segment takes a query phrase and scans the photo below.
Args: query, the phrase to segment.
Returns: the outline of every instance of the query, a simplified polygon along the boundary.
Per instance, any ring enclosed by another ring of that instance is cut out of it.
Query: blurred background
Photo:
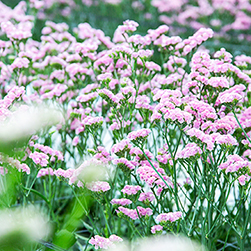
[[[137,33],[144,35],[148,29],[154,29],[163,24],[167,24],[170,28],[169,35],[178,35],[183,38],[186,38],[202,27],[209,27],[213,29],[215,33],[214,39],[207,42],[206,47],[213,51],[217,50],[223,47],[234,55],[238,55],[243,53],[247,55],[251,54],[249,44],[251,41],[251,4],[249,0],[227,0],[223,1],[217,0],[141,0],[42,0],[44,6],[38,10],[33,39],[39,40],[41,34],[41,30],[46,20],[50,20],[57,23],[62,22],[66,22],[70,27],[70,31],[80,23],[88,22],[93,28],[100,29],[107,35],[112,37],[116,29],[124,20],[129,19],[133,20],[139,23]],[[21,1],[18,0],[2,0],[2,3],[13,8]],[[35,0],[26,0],[27,4]],[[29,7],[27,11],[29,14]]]

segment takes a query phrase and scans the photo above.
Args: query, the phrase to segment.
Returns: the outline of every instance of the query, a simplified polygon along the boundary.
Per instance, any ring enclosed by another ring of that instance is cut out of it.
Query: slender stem
[[[143,148],[141,148],[141,150],[143,153],[145,157],[151,166],[161,179],[164,183],[172,192],[173,194],[173,190],[172,187],[170,187],[164,179],[163,177],[154,166],[148,157],[145,153]]]
[[[251,141],[249,137],[243,128],[238,119],[234,111],[234,109],[232,109],[232,111],[237,122],[240,127],[248,140],[250,143],[251,145]]]

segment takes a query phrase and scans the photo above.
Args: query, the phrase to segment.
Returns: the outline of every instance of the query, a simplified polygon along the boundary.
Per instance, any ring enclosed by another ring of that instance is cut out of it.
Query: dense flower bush
[[[32,204],[39,206],[49,217],[53,227],[50,235],[33,245],[33,250],[50,248],[57,250],[75,248],[80,250],[107,249],[126,239],[130,241],[152,235],[183,234],[200,242],[210,250],[248,250],[250,242],[250,225],[251,203],[250,199],[251,155],[250,69],[251,57],[244,55],[234,56],[223,48],[211,54],[200,44],[214,37],[214,32],[209,28],[201,28],[188,38],[168,35],[169,27],[164,24],[155,29],[149,29],[145,35],[137,35],[138,23],[128,19],[116,28],[113,40],[102,31],[93,28],[87,23],[79,23],[72,34],[67,24],[47,21],[39,41],[32,40],[33,18],[22,13],[15,21],[7,20],[1,22],[1,30],[6,39],[0,41],[0,124],[3,129],[0,139],[1,208],[17,207]],[[54,108],[40,109],[41,104]],[[34,7],[42,1],[33,1]],[[157,54],[158,61],[154,60]]]

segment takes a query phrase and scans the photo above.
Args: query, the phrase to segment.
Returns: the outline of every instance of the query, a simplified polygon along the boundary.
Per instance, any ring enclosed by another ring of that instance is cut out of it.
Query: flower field
[[[0,250],[72,250],[89,251],[99,249],[124,251],[159,250],[195,250],[216,251],[251,250],[251,107],[251,57],[250,49],[251,3],[247,1],[181,1],[156,0],[148,1],[133,1],[129,4],[124,1],[59,1],[32,0],[21,2],[12,9],[0,1]]]

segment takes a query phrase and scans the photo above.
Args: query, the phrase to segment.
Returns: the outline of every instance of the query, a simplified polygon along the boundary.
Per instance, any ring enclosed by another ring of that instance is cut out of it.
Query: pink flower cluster
[[[127,20],[123,22],[123,25],[119,26],[118,29],[121,33],[129,32],[133,32],[136,31],[136,30],[139,25],[137,22],[131,20]]]
[[[164,188],[168,188],[168,186],[172,188],[174,187],[174,186],[170,179],[166,174],[163,168],[156,168],[165,181],[166,182],[164,183],[163,181],[153,168],[145,163],[137,169],[136,173],[139,174],[141,180],[145,182],[150,187],[154,187],[152,186],[157,185],[157,194],[160,195],[163,189]],[[165,183],[167,183],[167,185],[165,184]]]
[[[83,94],[77,97],[76,100],[77,101],[83,103],[85,103],[93,101],[97,98],[98,94],[97,92],[92,92],[94,93],[84,94]]]
[[[124,206],[129,205],[133,202],[129,199],[123,198],[119,199],[113,199],[109,202],[113,205],[119,205]]]
[[[13,70],[17,68],[19,69],[24,68],[28,68],[29,66],[30,61],[26,58],[23,58],[17,57],[11,65],[11,69]]]
[[[115,235],[112,235],[108,238],[102,237],[98,235],[96,235],[90,239],[89,242],[91,244],[95,246],[95,249],[99,249],[99,248],[103,249],[107,249],[113,246],[114,246],[115,243],[122,242],[123,240],[123,239]]]
[[[18,23],[16,26],[14,25],[9,21],[5,22],[2,22],[1,25],[1,29],[7,36],[10,40],[21,40],[26,39],[32,36],[31,30],[32,28],[32,23],[28,21]]]
[[[206,122],[201,125],[201,130],[206,132],[207,133],[213,132],[222,131],[225,133],[230,133],[231,135],[234,131],[236,129],[239,127],[237,122],[235,118],[233,116],[227,115],[224,117],[219,119],[214,121],[215,122],[210,121],[210,120]]]
[[[241,100],[242,100],[245,95],[243,91],[247,88],[242,84],[238,85],[234,85],[236,86],[232,87],[225,91],[220,93],[216,101],[215,105],[226,104],[236,102],[236,103]]]
[[[191,52],[192,50],[203,42],[213,37],[213,33],[212,29],[206,28],[200,28],[195,34],[187,39],[184,40],[176,45],[176,50],[178,50],[182,49],[182,55],[184,56]]]
[[[153,41],[155,40],[162,35],[168,32],[169,31],[169,27],[166,25],[162,25],[160,26],[156,29],[154,29],[156,30],[150,29],[147,31],[150,37]]]
[[[161,67],[157,64],[153,62],[148,61],[145,63],[145,67],[150,71],[159,71],[157,72],[161,71]]]
[[[57,157],[57,160],[61,160],[62,162],[64,160],[64,156],[63,155],[60,151],[52,149],[51,147],[42,145],[42,144],[37,143],[33,145],[32,143],[29,145],[34,147],[34,149],[39,150],[47,155],[50,155],[51,157],[50,161],[55,161],[55,157]]]
[[[140,108],[143,109],[151,110],[152,106],[151,108],[150,102],[150,98],[145,95],[140,95],[142,96],[138,96],[136,99],[136,104],[135,108],[140,109]]]
[[[164,144],[163,148],[159,148],[158,151],[158,155],[156,157],[159,163],[167,164],[168,162],[171,165],[173,165],[173,163],[171,155],[168,151],[168,145],[166,144]]]
[[[101,96],[105,101],[109,102],[112,102],[116,104],[118,104],[120,99],[116,96],[110,91],[107,89],[102,89],[97,91],[100,97]]]
[[[152,209],[148,208],[145,208],[138,206],[136,211],[136,209],[129,209],[122,206],[121,206],[119,207],[118,208],[117,214],[118,213],[122,213],[133,220],[137,220],[139,217],[148,216],[152,215],[153,213]]]
[[[113,145],[111,149],[111,152],[115,154],[122,152],[126,150],[127,150],[131,149],[132,145],[130,144],[129,140],[123,140],[119,142],[118,143]]]
[[[25,89],[22,85],[22,87],[15,86],[11,88],[6,96],[1,100],[0,101],[0,107],[2,111],[1,110],[0,116],[4,115],[3,109],[4,110],[8,108],[9,108],[14,101],[14,100],[19,98],[25,93]]]
[[[58,177],[65,178],[69,179],[70,178],[73,176],[75,169],[70,169],[64,170],[60,168],[56,170],[54,170],[54,175]]]
[[[183,111],[179,108],[174,108],[174,109],[167,111],[168,112],[164,115],[164,119],[168,119],[174,122],[177,120],[180,124],[185,123],[190,124],[193,119],[193,117],[191,113],[184,111]]]
[[[231,135],[229,134],[227,135],[220,135],[215,138],[215,140],[216,144],[223,145],[229,145],[231,146],[238,145],[238,141]]]
[[[88,116],[80,122],[82,123],[82,124],[86,126],[89,126],[101,124],[103,123],[103,117],[96,117]]]
[[[49,162],[48,163],[49,156],[47,154],[40,152],[34,151],[34,152],[29,154],[29,158],[31,158],[34,162],[36,164],[42,166],[40,167],[44,167],[47,166]]]
[[[129,195],[134,195],[138,193],[138,191],[140,191],[142,189],[141,186],[137,185],[135,186],[131,185],[127,185],[120,191],[123,193]]]
[[[105,192],[111,189],[111,188],[108,182],[102,181],[92,181],[94,182],[88,183],[87,182],[86,187],[93,192]]]
[[[239,184],[243,186],[246,184],[247,181],[248,183],[251,178],[251,176],[247,174],[244,175],[240,175],[242,176],[238,177]]]
[[[175,159],[186,159],[191,157],[195,157],[200,155],[202,154],[202,150],[201,149],[196,143],[188,143],[185,147],[185,148],[177,152],[176,157],[175,155]]]
[[[132,141],[132,140],[136,140],[140,138],[146,138],[151,132],[151,130],[149,129],[139,129],[141,130],[130,132],[128,135],[128,139]]]
[[[194,101],[189,102],[187,106],[185,107],[185,111],[186,111],[194,115],[198,120],[202,120],[215,119],[217,118],[216,112],[214,108],[209,104],[203,101],[196,100],[192,100]]]
[[[169,37],[163,34],[164,35],[162,35],[154,41],[154,45],[161,46],[159,47],[166,48],[173,49],[174,46],[183,41],[182,40],[179,36],[173,36]]]
[[[94,150],[95,153],[93,157],[94,158],[100,161],[105,164],[108,164],[112,159],[110,155],[106,150],[104,147],[100,146],[98,146],[96,151]]]
[[[26,174],[30,174],[30,169],[28,165],[24,163],[22,163],[17,159],[13,159],[15,158],[5,156],[4,159],[2,155],[0,155],[0,160],[1,164],[3,162],[7,162],[10,166],[14,167],[20,172],[25,172]],[[4,169],[6,170],[2,170],[2,175],[8,172],[9,171],[5,171],[8,169]]]
[[[148,192],[146,193],[141,193],[138,200],[143,202],[146,201],[144,202],[148,201],[151,202],[156,199],[155,198],[155,197],[153,193],[152,192]]]
[[[121,159],[117,159],[113,160],[113,164],[118,165],[118,167],[122,167],[122,166],[129,169],[130,170],[131,170],[135,169],[135,165],[131,162],[133,161],[130,161],[125,158],[119,158]]]
[[[200,130],[195,128],[190,128],[192,129],[189,129],[186,133],[188,136],[197,138],[198,139],[203,143],[205,143],[207,145],[207,149],[210,151],[213,150],[214,146],[214,142],[211,136],[207,134],[206,134]]]
[[[151,227],[151,232],[152,234],[156,234],[157,232],[161,232],[163,230],[163,226],[159,225],[155,225]]]
[[[229,88],[229,82],[226,77],[212,77],[208,80],[207,84],[215,88]]]
[[[227,156],[227,161],[219,165],[219,167],[221,170],[225,170],[226,173],[233,173],[238,172],[238,171],[243,169],[244,168],[248,168],[249,172],[248,173],[250,172],[251,164],[249,161],[243,159],[243,158],[236,154],[232,155]]]
[[[131,156],[135,156],[135,161],[140,162],[144,161],[145,159],[146,161],[146,157],[145,156],[146,155],[151,161],[154,157],[153,154],[148,150],[146,149],[140,150],[140,148],[136,147],[132,147],[134,148],[131,148],[129,153]],[[143,150],[144,152],[143,154]],[[145,153],[145,154],[144,156],[144,153]]]
[[[172,222],[176,221],[182,217],[182,212],[171,212],[167,213],[163,213],[159,214],[156,218],[156,222],[159,223],[164,223],[168,221]]]
[[[49,167],[50,168],[44,168],[40,169],[37,175],[37,179],[38,178],[45,176],[50,176],[48,175],[53,176],[54,174],[54,173],[53,169]]]

